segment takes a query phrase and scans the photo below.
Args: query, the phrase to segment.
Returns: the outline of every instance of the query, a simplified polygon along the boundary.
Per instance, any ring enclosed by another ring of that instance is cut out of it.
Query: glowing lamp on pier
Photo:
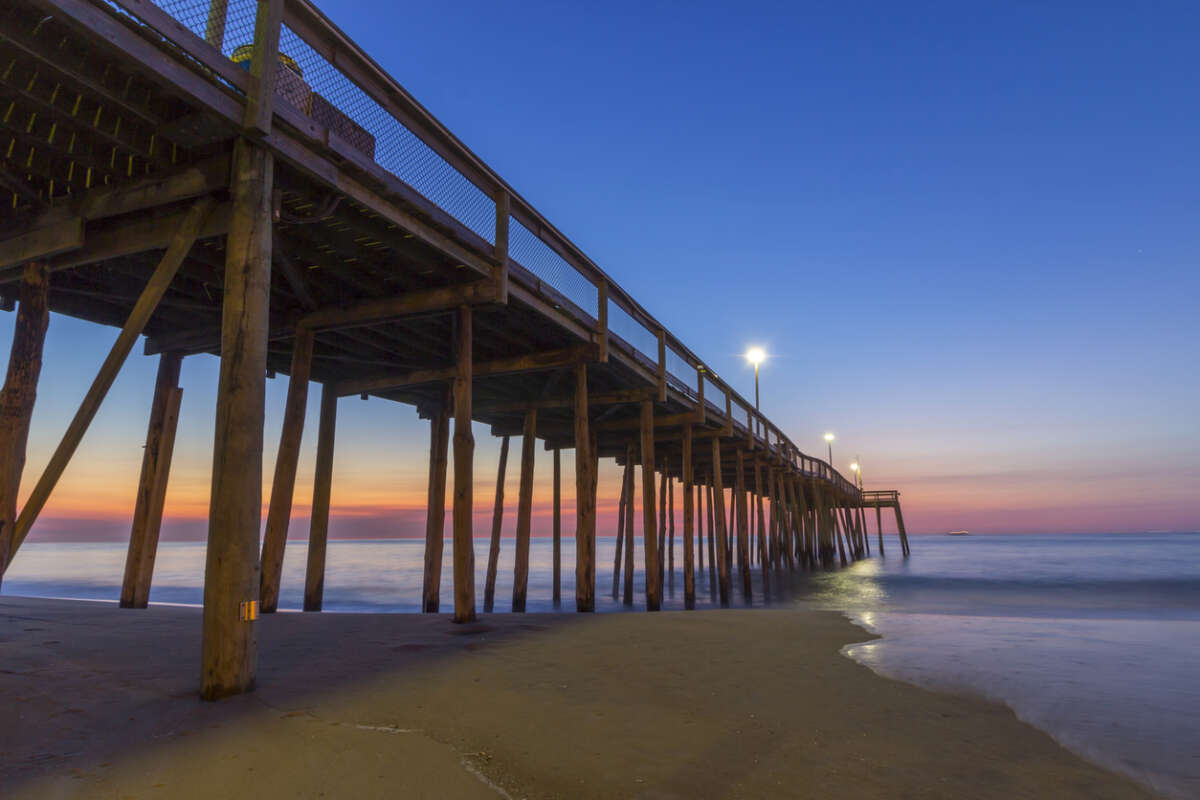
[[[827,443],[829,463],[832,469],[833,464],[832,453],[832,442],[835,438],[834,434],[828,432],[824,434],[824,438]]]
[[[755,382],[755,406],[756,412],[759,408],[759,364],[766,359],[766,352],[761,347],[752,347],[746,352],[745,356],[749,362],[753,364],[754,368]]]

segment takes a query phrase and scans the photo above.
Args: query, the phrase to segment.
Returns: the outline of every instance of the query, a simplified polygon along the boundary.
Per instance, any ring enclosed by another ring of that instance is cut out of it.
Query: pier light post
[[[851,471],[855,473],[858,488],[861,492],[863,488],[863,483],[860,459],[850,464]]]
[[[765,359],[766,355],[763,349],[758,347],[753,347],[746,352],[745,357],[752,363],[754,368],[755,388],[755,410],[759,411],[759,365]]]
[[[823,437],[827,443],[828,449],[828,457],[831,468],[833,467],[832,450],[832,442],[835,438],[835,434],[826,432]]]

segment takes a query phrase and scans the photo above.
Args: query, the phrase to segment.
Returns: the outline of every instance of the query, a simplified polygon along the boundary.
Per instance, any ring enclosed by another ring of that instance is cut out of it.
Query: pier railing
[[[522,297],[535,297],[593,334],[606,347],[620,349],[664,395],[668,388],[698,404],[706,417],[722,423],[732,432],[792,463],[805,475],[830,482],[853,496],[857,487],[825,462],[805,455],[791,440],[722,379],[453,134],[309,1],[291,0],[95,0],[126,15],[176,49],[200,79],[246,102],[252,82],[248,68],[257,24],[278,30],[278,60],[273,107],[275,117],[341,166],[351,168],[422,211],[464,245],[486,258],[495,257],[498,240],[506,250],[499,264]]]

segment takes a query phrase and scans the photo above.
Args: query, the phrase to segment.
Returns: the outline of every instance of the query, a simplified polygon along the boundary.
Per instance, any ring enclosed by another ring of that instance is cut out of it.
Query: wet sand
[[[935,693],[877,676],[838,653],[843,645],[872,637],[834,613],[791,609],[589,615],[490,615],[474,626],[453,626],[446,616],[284,613],[265,617],[259,623],[259,687],[254,693],[213,704],[197,700],[200,610],[165,606],[130,612],[108,604],[3,597],[0,604],[0,794],[6,797],[211,798],[215,797],[596,798],[820,797],[831,798],[1146,798],[1154,794],[1080,759],[997,704],[970,697]]]

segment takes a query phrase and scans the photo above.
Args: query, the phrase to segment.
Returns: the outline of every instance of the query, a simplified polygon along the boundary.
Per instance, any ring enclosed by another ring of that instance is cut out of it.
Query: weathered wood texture
[[[188,212],[155,270],[143,290],[110,351],[18,517],[10,548],[10,556],[20,546],[65,470],[122,366],[196,239],[197,233],[211,207],[211,200],[206,197],[197,201]],[[265,372],[265,337],[263,347]]]
[[[561,602],[561,449],[556,447],[553,451],[552,500],[552,603],[557,608]]]
[[[210,700],[252,689],[256,671],[256,623],[246,609],[256,607],[259,587],[258,557],[261,510],[263,433],[271,255],[271,195],[274,167],[272,155],[242,139],[235,146],[232,188],[233,213],[227,238],[222,315],[221,364],[219,373],[203,611],[201,696]],[[201,213],[191,223],[198,225]]]
[[[689,422],[684,427],[682,442],[682,477],[684,568],[684,597],[685,609],[693,609],[695,605],[695,578],[694,547],[695,517],[692,452],[692,426]]]
[[[622,600],[625,605],[632,605],[634,592],[635,553],[634,534],[635,510],[636,480],[634,469],[636,446],[631,440],[626,447],[626,462],[628,466],[626,472],[626,495],[624,535],[625,541],[623,594]]]
[[[323,608],[323,592],[330,511],[337,407],[337,394],[329,384],[323,384],[322,389],[318,430],[318,436],[307,559],[303,609],[310,612],[319,611]]]
[[[0,512],[0,581],[8,565],[16,527],[18,494],[26,456],[27,442],[41,368],[44,342],[49,320],[48,303],[49,280],[45,264],[29,262],[24,268],[6,379],[0,394]]]
[[[157,547],[182,393],[178,385],[182,356],[169,352],[160,356],[145,444],[119,604],[124,608],[146,608]]]
[[[454,477],[453,531],[454,621],[460,623],[472,622],[476,619],[474,574],[473,523],[473,473],[474,437],[471,429],[472,409],[472,310],[468,305],[458,308],[455,348],[456,352],[456,371],[453,384],[454,416]]]
[[[642,401],[640,416],[641,438],[641,447],[640,451],[643,491],[643,532],[646,605],[649,612],[659,610],[661,605],[661,574],[658,567],[657,522],[655,512],[654,459],[654,405],[652,401]]]
[[[430,419],[430,445],[424,568],[422,608],[425,613],[437,613],[440,609],[440,592],[443,558],[445,527],[445,507],[450,419],[450,401],[449,390],[443,394],[442,401]]]
[[[628,490],[629,474],[632,467],[630,462],[626,461],[622,471],[617,513],[617,524],[613,570],[612,595],[614,600],[618,598],[620,593],[620,582],[625,534],[625,521],[626,507],[628,500]]]
[[[295,484],[306,412],[314,339],[311,330],[300,328],[294,340],[290,375],[262,550],[260,586],[260,603],[263,614],[277,611],[283,560],[294,497]]]
[[[529,557],[532,515],[535,448],[536,440],[535,436],[537,413],[536,409],[526,412],[522,442],[522,456],[520,468],[520,481],[515,549],[512,612],[524,612],[526,608],[529,567]]]
[[[487,569],[485,579],[484,608],[485,613],[492,613],[494,606],[495,588],[500,550],[504,508],[504,487],[506,468],[508,457],[510,437],[504,435],[502,439],[498,465],[493,514]]]
[[[593,452],[594,437],[590,429],[588,394],[587,367],[583,364],[575,364],[574,369],[574,416],[573,420],[576,466],[576,606],[579,612],[593,612],[595,608],[595,523],[596,519],[597,453]]]
[[[729,562],[727,557],[728,547],[726,525],[726,512],[724,502],[724,493],[722,473],[720,439],[715,436],[712,440],[713,485],[712,504],[715,508],[716,554],[720,601],[722,606],[727,606],[729,602],[730,585]]]

